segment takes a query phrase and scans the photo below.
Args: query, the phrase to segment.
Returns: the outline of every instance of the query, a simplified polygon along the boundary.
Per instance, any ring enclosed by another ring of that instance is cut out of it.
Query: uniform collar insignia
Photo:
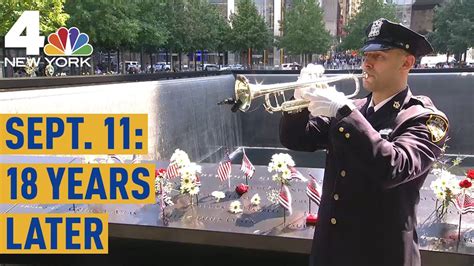
[[[394,101],[393,106],[393,108],[398,109],[400,108],[400,102],[398,101]]]

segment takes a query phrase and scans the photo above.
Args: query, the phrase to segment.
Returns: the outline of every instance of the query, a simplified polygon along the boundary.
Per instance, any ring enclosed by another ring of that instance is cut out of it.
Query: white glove
[[[314,81],[321,77],[323,74],[325,70],[323,66],[321,65],[315,65],[310,63],[305,67],[302,69],[298,78],[298,82],[301,82]],[[298,100],[302,99],[303,94],[307,92],[314,92],[317,88],[313,85],[308,85],[308,86],[295,89],[294,94],[294,98]]]
[[[352,110],[354,107],[352,101],[347,98],[343,93],[336,91],[334,87],[329,87],[331,88],[313,90],[313,92],[305,92],[302,96],[303,99],[311,101],[310,102],[308,109],[312,116],[318,116],[335,117],[338,110],[345,105],[348,105]]]
[[[294,98],[298,100],[299,100],[303,99],[303,95],[309,93],[315,93],[313,92],[317,89],[316,88],[309,86],[305,87],[303,87],[295,89],[294,94]]]

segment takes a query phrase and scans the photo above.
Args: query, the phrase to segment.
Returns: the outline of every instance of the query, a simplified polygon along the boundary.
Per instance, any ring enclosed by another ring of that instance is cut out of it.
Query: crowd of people
[[[331,56],[322,57],[318,58],[317,63],[322,65],[327,69],[355,69],[360,68],[362,61],[362,57],[356,54],[357,53],[343,52],[339,52],[334,54],[330,57]]]

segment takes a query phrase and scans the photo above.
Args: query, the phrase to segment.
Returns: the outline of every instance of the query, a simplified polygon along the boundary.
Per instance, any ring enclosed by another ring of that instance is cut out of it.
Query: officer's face
[[[398,84],[400,80],[408,74],[407,70],[404,66],[408,55],[399,49],[389,49],[391,50],[379,51],[365,52],[364,55],[362,68],[368,75],[368,77],[363,79],[363,86],[368,90],[372,92],[382,90],[394,84]]]

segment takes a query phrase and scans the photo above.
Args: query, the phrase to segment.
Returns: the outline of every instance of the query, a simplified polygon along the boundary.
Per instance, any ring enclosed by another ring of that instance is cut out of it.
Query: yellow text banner
[[[0,214],[0,254],[108,254],[108,214],[66,214]]]
[[[155,192],[154,188],[155,170],[155,164],[120,164],[0,164],[0,203],[11,204],[21,203],[34,204],[50,204],[91,203],[102,204],[109,203],[138,204],[155,203]]]
[[[143,114],[0,114],[0,154],[125,154],[147,154],[148,144],[148,114]]]

